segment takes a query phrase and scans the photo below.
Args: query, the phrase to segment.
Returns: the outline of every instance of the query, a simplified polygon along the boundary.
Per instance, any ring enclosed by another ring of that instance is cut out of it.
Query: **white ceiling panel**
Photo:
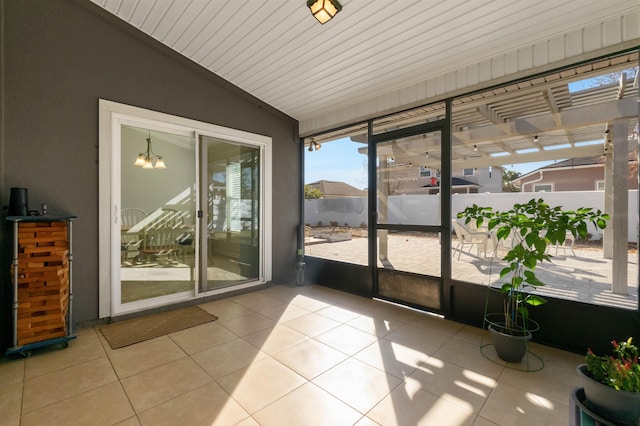
[[[419,85],[436,78],[448,86],[474,83],[459,75],[453,84],[442,76],[514,51],[520,62],[535,66],[540,57],[556,57],[559,61],[576,52],[567,33],[580,38],[581,43],[597,48],[611,40],[638,37],[639,29],[608,26],[601,31],[597,25],[630,14],[637,19],[628,21],[630,26],[639,25],[640,2],[635,0],[341,0],[344,9],[326,25],[320,25],[311,15],[304,0],[92,0],[93,2],[219,76],[302,122],[337,109],[348,110],[403,90],[408,94],[405,99],[390,100],[393,105],[428,97],[428,87],[420,89]],[[500,74],[501,65],[509,72],[513,64],[501,64],[497,58],[487,69],[483,68],[478,72],[491,75]],[[547,51],[538,46],[548,40],[554,40]]]

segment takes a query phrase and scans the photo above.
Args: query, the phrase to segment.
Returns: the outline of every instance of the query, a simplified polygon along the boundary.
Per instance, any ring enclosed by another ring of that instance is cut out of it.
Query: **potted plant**
[[[626,342],[620,342],[612,341],[613,351],[612,355],[602,356],[595,355],[589,348],[585,359],[585,363],[578,366],[577,371],[582,380],[585,397],[585,406],[596,414],[617,424],[640,426],[640,364],[638,360],[640,350],[632,344],[631,336]]]
[[[536,277],[535,269],[539,262],[551,261],[551,255],[547,254],[547,246],[564,244],[567,234],[583,238],[587,236],[588,223],[593,223],[596,228],[604,229],[610,216],[592,208],[580,208],[576,210],[564,210],[560,207],[551,207],[541,199],[533,199],[526,203],[514,205],[509,211],[496,211],[491,207],[470,206],[458,214],[458,218],[463,218],[468,225],[471,221],[479,230],[486,221],[487,230],[495,238],[495,247],[502,241],[511,240],[507,253],[502,259],[508,263],[500,272],[500,279],[508,279],[498,289],[504,296],[502,313],[489,313],[485,315],[496,351],[500,358],[508,362],[520,362],[526,353],[527,341],[531,339],[531,332],[537,330],[538,326],[529,316],[528,307],[542,305],[546,300],[532,292],[537,287],[546,285]]]

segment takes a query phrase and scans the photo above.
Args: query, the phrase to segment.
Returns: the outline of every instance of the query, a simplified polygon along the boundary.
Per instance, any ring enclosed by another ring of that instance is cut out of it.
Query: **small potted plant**
[[[640,426],[640,364],[638,360],[640,351],[632,342],[632,336],[627,341],[619,343],[615,340],[611,342],[613,346],[613,351],[611,355],[601,356],[595,354],[589,349],[585,359],[585,363],[578,366],[577,371],[582,380],[585,396],[585,406],[596,414],[617,424]]]
[[[546,285],[536,277],[535,268],[539,262],[551,261],[551,256],[547,252],[547,246],[564,244],[568,232],[575,237],[586,237],[589,221],[598,229],[604,229],[610,216],[592,208],[580,208],[574,211],[550,206],[541,199],[533,199],[526,203],[514,205],[509,211],[494,211],[492,207],[481,207],[474,204],[458,214],[458,218],[464,218],[466,223],[473,222],[478,229],[486,222],[488,231],[495,237],[495,247],[503,240],[512,240],[503,259],[508,264],[500,272],[500,279],[507,278],[498,290],[504,295],[502,312],[484,314],[498,356],[506,362],[520,362],[526,353],[527,343],[531,338],[531,332],[537,330],[537,323],[530,319],[528,307],[542,305],[546,300],[532,292],[537,287]]]

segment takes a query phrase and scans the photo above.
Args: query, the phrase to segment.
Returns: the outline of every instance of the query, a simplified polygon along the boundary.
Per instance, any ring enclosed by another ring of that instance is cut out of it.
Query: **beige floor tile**
[[[481,328],[467,325],[466,325],[458,331],[454,337],[461,340],[465,341],[465,342],[479,346],[483,341],[488,339],[489,337],[488,331]]]
[[[217,380],[220,385],[248,412],[252,414],[292,391],[306,382],[304,378],[275,360],[269,357],[253,363],[248,367],[234,372]]]
[[[22,382],[24,379],[25,369],[26,363],[26,359],[6,359],[0,358],[0,383],[8,385]]]
[[[375,300],[373,316],[378,318],[382,318],[389,321],[399,324],[403,324],[416,319],[423,315],[425,315],[412,310],[408,310],[387,302]]]
[[[373,315],[369,316],[361,315],[346,323],[351,326],[365,332],[382,338],[403,324],[404,323],[393,320],[385,319],[385,317]]]
[[[223,299],[198,305],[202,309],[218,317],[218,322],[226,321],[243,316],[253,314],[254,311],[229,299]]]
[[[141,424],[138,419],[137,417],[133,416],[118,423],[113,426],[140,426]]]
[[[472,426],[501,426],[499,425],[481,417],[482,416],[477,416]]]
[[[353,425],[355,426],[382,426],[382,425],[365,416],[363,416],[358,422]]]
[[[329,306],[329,304],[315,298],[310,297],[305,295],[299,294],[292,298],[290,304],[296,306],[300,307],[308,311],[313,312],[323,309]]]
[[[450,338],[438,333],[432,333],[431,331],[412,325],[406,324],[399,327],[385,336],[385,339],[422,353],[429,355],[433,354],[443,346]]]
[[[248,417],[235,425],[233,426],[260,426],[252,417]]]
[[[252,363],[265,358],[267,355],[252,345],[241,339],[237,339],[194,354],[191,358],[212,377],[216,379],[229,374],[235,371],[246,367]]]
[[[504,369],[503,363],[498,364],[486,358],[481,351],[479,346],[459,339],[453,338],[446,342],[434,355],[437,358],[462,367],[475,372],[483,376],[491,377],[497,379]]]
[[[283,303],[278,299],[262,292],[263,291],[252,292],[243,294],[238,296],[232,297],[233,301],[250,309],[257,312],[272,307],[277,306]]]
[[[366,413],[393,390],[401,381],[397,378],[383,372],[360,361],[350,358],[317,377],[312,382],[362,413]]]
[[[283,324],[308,336],[313,337],[325,332],[340,325],[339,322],[315,313],[311,313],[286,322]]]
[[[124,379],[121,382],[136,412],[140,413],[201,386],[213,380],[190,358],[183,358]]]
[[[291,347],[308,339],[309,337],[290,328],[282,325],[276,325],[273,329],[269,329],[258,332],[245,337],[244,340],[251,344],[262,351],[270,355],[273,355]]]
[[[382,425],[389,426],[394,425],[461,426],[472,424],[476,416],[470,408],[464,408],[437,397],[417,387],[400,385],[394,391],[372,409],[366,416]]]
[[[419,351],[385,339],[379,339],[353,356],[355,358],[402,380],[411,375],[416,368],[428,360],[430,356]]]
[[[22,426],[37,425],[58,425],[62,426],[73,425],[113,425],[134,415],[133,410],[120,384],[115,382],[92,390],[28,413],[22,417]]]
[[[361,313],[348,309],[332,305],[315,312],[319,314],[332,319],[341,323],[345,323],[359,316]]]
[[[560,404],[546,398],[500,382],[491,394],[479,414],[484,418],[499,425],[525,425],[566,426],[569,416],[569,410],[566,405]]]
[[[408,385],[415,385],[420,387],[424,390],[455,404],[472,409],[475,413],[479,412],[489,395],[496,385],[496,380],[442,360],[436,357],[432,357],[415,371],[406,381]]]
[[[238,337],[215,322],[210,322],[198,326],[189,328],[169,335],[169,337],[183,349],[187,354],[193,354],[230,341],[234,340]]]
[[[530,351],[542,358],[545,370],[550,369],[555,369],[570,373],[575,373],[577,366],[581,364],[585,363],[586,349],[584,354],[577,354],[546,346],[535,343],[531,343],[529,347]]]
[[[169,363],[178,359],[186,357],[185,352],[170,339],[166,336],[162,336],[152,340],[142,342],[115,350],[109,352],[109,358],[114,368],[120,379],[126,378],[144,371]]]
[[[0,419],[4,419],[8,424],[10,419],[18,419],[18,423],[21,410],[23,383],[25,371],[25,359],[15,359],[11,360],[5,359],[0,359]]]
[[[346,359],[347,355],[313,339],[309,339],[274,355],[274,358],[307,379],[310,380]]]
[[[310,311],[294,305],[290,304],[282,303],[284,304],[272,307],[259,311],[260,314],[265,316],[279,323],[283,323],[290,320],[297,318],[310,313]]]
[[[24,387],[22,412],[26,413],[51,404],[108,384],[117,381],[117,377],[106,356],[105,357],[38,376],[26,381]]]
[[[335,426],[344,425],[352,425],[363,415],[312,383],[306,383],[253,415],[254,419],[264,426],[296,425],[314,426],[327,425]]]
[[[565,372],[552,368],[546,368],[540,371],[534,372],[524,372],[506,368],[500,378],[499,382],[526,390],[533,395],[537,395],[552,400],[556,403],[564,405],[569,405],[569,400],[568,396],[577,387],[581,387],[579,378],[575,371]]]
[[[220,322],[220,325],[227,329],[239,337],[243,337],[256,332],[267,329],[272,328],[276,325],[276,322],[264,316],[257,313],[254,313],[249,315],[244,316],[225,321]]]
[[[408,322],[408,324],[428,330],[433,333],[439,333],[449,337],[456,335],[464,326],[463,324],[441,318],[433,315],[423,314]]]
[[[301,286],[296,286],[284,284],[277,284],[261,291],[262,293],[288,303],[297,295],[299,294]]]
[[[169,425],[210,426],[219,425],[223,426],[233,425],[249,416],[247,412],[236,402],[215,382],[211,382],[144,412],[139,415],[142,425],[150,425],[154,426]]]
[[[11,417],[0,417],[0,426],[20,426],[21,417],[19,416],[15,416]]]
[[[315,339],[349,355],[353,355],[368,346],[376,340],[376,337],[372,335],[345,324],[343,324],[315,337]]]
[[[0,381],[1,385],[0,386],[0,419],[6,419],[18,417],[21,415],[23,388],[23,382],[20,380],[19,382],[7,383]]]
[[[100,358],[105,356],[105,352],[96,332],[93,328],[80,329],[76,333],[77,338],[68,342],[68,348],[63,348],[59,345],[48,346],[32,352],[31,356],[27,359],[25,375],[27,380],[37,376]]]

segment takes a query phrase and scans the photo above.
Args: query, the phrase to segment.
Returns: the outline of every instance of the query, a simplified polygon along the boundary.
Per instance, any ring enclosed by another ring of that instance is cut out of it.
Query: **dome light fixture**
[[[333,18],[342,8],[341,4],[336,0],[308,0],[307,4],[313,16],[322,24],[324,24]]]

